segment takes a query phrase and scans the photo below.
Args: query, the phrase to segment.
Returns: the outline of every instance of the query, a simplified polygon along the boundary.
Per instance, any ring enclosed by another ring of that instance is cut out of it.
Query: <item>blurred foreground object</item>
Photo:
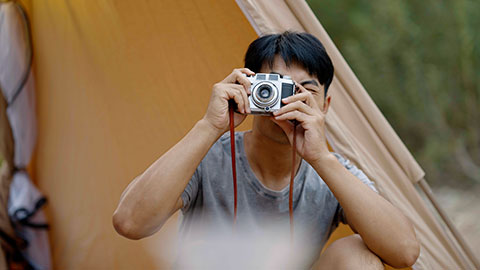
[[[5,103],[1,107],[1,115],[5,113],[7,117],[2,117],[2,146],[4,146],[0,155],[4,158],[2,175],[0,211],[1,219],[0,229],[4,254],[8,268],[23,269],[51,269],[49,240],[46,229],[46,219],[41,208],[45,201],[43,197],[31,182],[29,175],[25,170],[31,159],[36,139],[36,119],[34,85],[33,75],[31,69],[33,51],[30,37],[28,20],[21,6],[16,1],[0,2],[0,86]],[[5,216],[8,201],[8,213],[13,223]]]

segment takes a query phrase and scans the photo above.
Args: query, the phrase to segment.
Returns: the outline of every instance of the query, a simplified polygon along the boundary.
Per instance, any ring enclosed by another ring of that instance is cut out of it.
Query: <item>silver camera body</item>
[[[258,73],[252,76],[246,76],[251,83],[251,94],[248,98],[250,104],[251,114],[264,115],[269,115],[278,110],[284,105],[281,101],[282,99],[295,94],[295,82],[288,76],[283,76],[278,74],[264,73]]]

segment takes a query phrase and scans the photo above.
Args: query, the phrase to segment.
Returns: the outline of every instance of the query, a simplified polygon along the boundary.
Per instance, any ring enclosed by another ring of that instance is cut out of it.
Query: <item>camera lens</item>
[[[255,94],[259,102],[266,103],[272,102],[271,101],[273,97],[273,91],[271,86],[267,84],[262,84],[264,85],[259,86]]]
[[[252,91],[252,100],[255,105],[259,108],[265,109],[268,107],[269,109],[278,101],[279,93],[276,86],[270,82],[266,81],[263,81],[254,86],[253,90]]]
[[[271,95],[272,94],[271,87],[268,85],[263,86],[258,90],[259,92],[259,96],[264,99],[268,99]]]

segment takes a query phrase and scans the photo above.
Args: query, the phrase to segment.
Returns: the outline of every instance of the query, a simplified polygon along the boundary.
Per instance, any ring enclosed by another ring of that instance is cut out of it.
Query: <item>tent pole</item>
[[[435,197],[430,187],[425,179],[421,179],[418,183],[420,187],[426,195],[438,213],[453,235],[459,244],[465,252],[467,256],[475,266],[478,269],[480,269],[480,264],[476,257],[472,253],[471,249],[467,244],[464,239],[448,217],[445,212],[441,207]]]

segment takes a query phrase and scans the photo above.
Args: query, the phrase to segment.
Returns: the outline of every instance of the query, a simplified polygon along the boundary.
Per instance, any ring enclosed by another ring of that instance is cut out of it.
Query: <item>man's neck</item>
[[[244,138],[244,147],[249,164],[257,178],[261,181],[263,185],[273,190],[281,190],[287,186],[289,182],[292,168],[292,147],[288,144],[283,144],[275,141],[262,134],[254,129],[254,130],[245,133]],[[298,170],[302,159],[297,155],[296,159],[295,172]]]

